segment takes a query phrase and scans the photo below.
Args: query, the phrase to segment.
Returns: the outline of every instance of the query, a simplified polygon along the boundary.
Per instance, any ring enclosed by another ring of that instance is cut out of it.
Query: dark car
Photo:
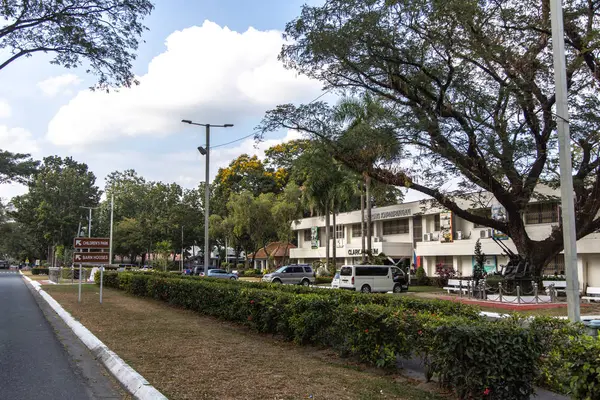
[[[8,261],[4,260],[0,260],[0,269],[9,269],[10,267],[10,263]]]
[[[394,283],[399,284],[400,284],[399,288],[396,284],[394,287],[394,292],[401,292],[404,288],[404,290],[408,290],[409,286],[409,277],[404,271],[397,267],[393,267],[391,268],[392,272],[392,276]]]

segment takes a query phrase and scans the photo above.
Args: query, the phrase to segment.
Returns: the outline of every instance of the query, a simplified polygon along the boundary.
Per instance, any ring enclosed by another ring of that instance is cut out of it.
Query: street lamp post
[[[207,275],[210,261],[209,236],[209,204],[210,198],[209,175],[209,164],[210,142],[210,127],[219,127],[224,128],[233,127],[233,124],[227,124],[219,125],[195,123],[190,120],[182,120],[182,122],[192,125],[203,126],[206,128],[206,149],[199,145],[198,151],[206,157],[205,178],[205,239],[204,262],[204,274]]]
[[[577,263],[577,255],[576,236],[571,153],[571,142],[569,128],[569,115],[567,97],[567,81],[565,61],[564,34],[562,0],[550,0],[555,83],[557,126],[558,136],[561,196],[565,265],[565,272],[567,284],[566,292],[567,296],[568,316],[572,322],[580,322],[579,285]]]

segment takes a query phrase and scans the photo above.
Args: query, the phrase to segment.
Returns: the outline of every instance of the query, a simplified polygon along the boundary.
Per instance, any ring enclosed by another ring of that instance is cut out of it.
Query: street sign
[[[74,248],[79,249],[87,248],[88,249],[104,249],[110,248],[110,238],[90,238],[78,237],[74,239]]]
[[[73,262],[76,264],[108,264],[109,260],[109,253],[95,252],[88,252],[86,253],[74,253],[73,258]]]

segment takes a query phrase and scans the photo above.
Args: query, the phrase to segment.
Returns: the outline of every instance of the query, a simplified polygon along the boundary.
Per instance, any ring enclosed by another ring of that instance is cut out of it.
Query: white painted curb
[[[21,274],[73,331],[76,335],[106,367],[123,386],[138,400],[169,400],[155,388],[144,378],[105,345],[84,326],[73,318],[60,304],[41,288],[40,284],[24,275],[19,271]]]

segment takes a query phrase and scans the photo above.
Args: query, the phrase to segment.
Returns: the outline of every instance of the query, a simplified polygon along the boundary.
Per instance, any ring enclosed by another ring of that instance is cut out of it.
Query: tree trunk
[[[332,200],[332,220],[333,242],[332,253],[333,263],[333,267],[332,272],[335,272],[337,269],[337,236],[336,217],[336,213],[335,200],[336,199]]]
[[[371,193],[370,195],[371,178],[369,175],[365,175],[366,196],[367,220],[367,239],[366,237],[367,245],[367,254],[369,257],[373,257],[372,250],[372,238],[373,234],[372,230],[371,211]]]
[[[360,201],[361,203],[361,258],[363,264],[365,261],[365,201],[364,186],[361,182],[361,191],[360,189],[361,197]]]
[[[330,217],[329,202],[326,202],[325,212],[326,216],[326,227],[325,238],[326,244],[325,242],[326,252],[326,268],[329,272],[330,265],[329,267],[330,257]]]

